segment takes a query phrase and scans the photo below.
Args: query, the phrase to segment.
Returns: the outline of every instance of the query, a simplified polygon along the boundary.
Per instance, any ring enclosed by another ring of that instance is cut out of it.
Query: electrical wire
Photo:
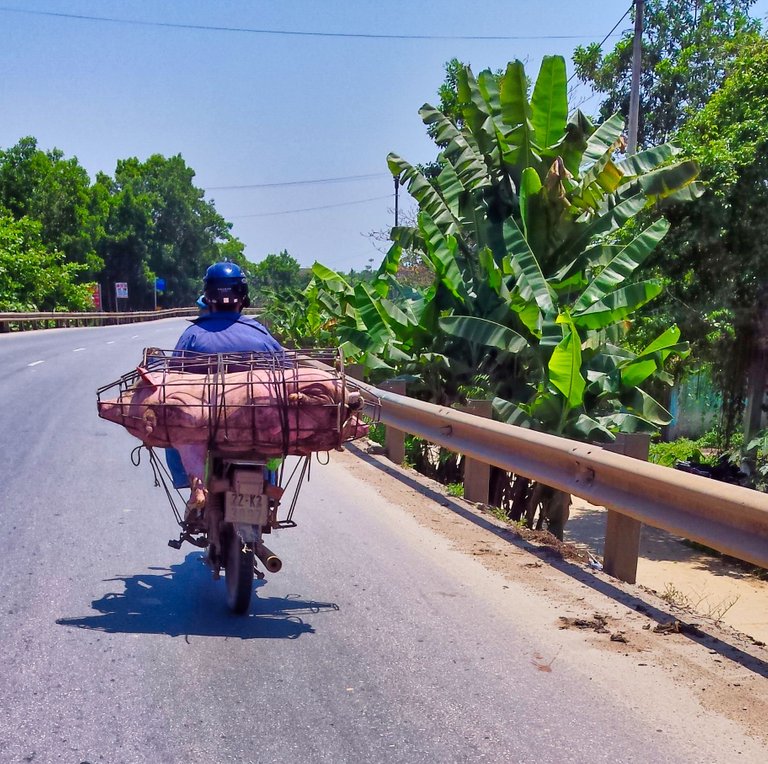
[[[627,9],[622,16],[604,38],[598,43],[598,47],[602,47],[602,46],[613,34],[618,27],[624,20],[633,8],[634,6],[634,0]],[[568,83],[576,76],[575,72],[568,79]]]
[[[569,40],[589,38],[595,36],[590,34],[574,35],[447,35],[355,33],[284,30],[195,24],[185,23],[136,20],[110,17],[37,10],[0,6],[0,12],[13,13],[118,24],[203,31],[230,32],[264,35],[334,38],[390,39],[395,40],[465,40],[488,41],[543,40]]]
[[[290,214],[348,206],[387,199],[391,199],[392,194],[387,195],[352,201],[312,207],[263,213],[257,213],[235,216],[227,216],[229,220],[248,218],[264,217]]]
[[[206,191],[257,189],[308,185],[327,184],[381,178],[389,175],[389,173],[374,173],[367,174],[329,178],[306,180],[256,184],[204,187]]]

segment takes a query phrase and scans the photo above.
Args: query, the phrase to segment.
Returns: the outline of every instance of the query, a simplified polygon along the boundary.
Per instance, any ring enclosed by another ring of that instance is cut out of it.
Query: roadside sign
[[[155,278],[155,288],[156,292],[160,293],[164,293],[166,289],[166,282],[164,278]]]
[[[92,288],[91,296],[92,304],[93,308],[99,311],[102,309],[101,290],[101,284],[94,284]]]
[[[116,296],[117,299],[128,299],[128,286],[127,282],[115,282]]]

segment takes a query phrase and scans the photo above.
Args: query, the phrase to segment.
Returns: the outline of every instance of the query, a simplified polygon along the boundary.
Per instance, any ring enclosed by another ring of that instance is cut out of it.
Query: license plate
[[[268,498],[263,494],[238,493],[229,491],[225,496],[225,521],[233,523],[241,523],[262,526],[268,524]]]

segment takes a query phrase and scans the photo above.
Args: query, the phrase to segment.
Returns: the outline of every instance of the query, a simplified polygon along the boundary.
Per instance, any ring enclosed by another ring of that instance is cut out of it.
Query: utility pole
[[[643,12],[644,0],[635,0],[635,23],[632,62],[632,75],[630,96],[627,153],[632,154],[636,153],[639,115],[639,100],[642,48]]]
[[[394,176],[394,226],[397,227],[398,225],[398,208],[399,196],[400,176]]]

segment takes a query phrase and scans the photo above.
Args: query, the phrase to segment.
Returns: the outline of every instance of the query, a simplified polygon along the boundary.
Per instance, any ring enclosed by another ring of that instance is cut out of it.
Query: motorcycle
[[[148,448],[156,485],[163,487],[182,532],[167,544],[179,550],[185,542],[206,550],[205,561],[217,580],[224,571],[228,606],[239,615],[249,610],[255,576],[261,580],[266,575],[257,565],[259,561],[268,573],[278,573],[283,562],[264,542],[264,537],[280,529],[296,527],[293,516],[301,484],[308,479],[311,454],[339,448],[343,442],[365,435],[368,427],[358,419],[364,403],[360,391],[345,376],[341,351],[285,351],[281,355],[252,353],[205,356],[191,353],[179,358],[170,351],[148,348],[138,369],[97,390],[99,416],[120,424],[144,443],[133,451]],[[177,506],[170,473],[153,449],[191,443],[193,469],[183,465],[194,486],[204,483],[205,500]],[[278,515],[285,490],[296,480],[287,514],[281,519]],[[299,457],[286,481],[286,456]],[[368,414],[378,419],[378,406],[371,402]],[[107,393],[118,397],[103,400]]]

